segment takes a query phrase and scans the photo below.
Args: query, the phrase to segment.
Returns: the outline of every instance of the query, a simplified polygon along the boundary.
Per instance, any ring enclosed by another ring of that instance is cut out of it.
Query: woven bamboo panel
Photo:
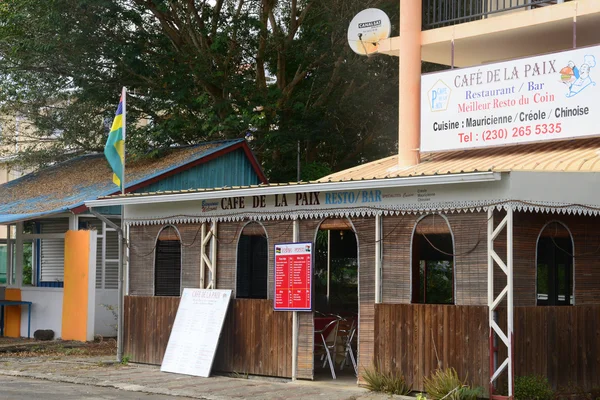
[[[274,246],[278,243],[289,243],[293,241],[293,221],[289,220],[278,220],[274,221],[265,221],[263,225],[266,231],[268,242],[268,298],[273,300],[274,292]]]
[[[300,379],[307,379],[312,380],[314,376],[314,327],[313,312],[298,312],[298,321],[299,325],[298,338],[298,349],[297,372],[297,377]]]
[[[448,223],[441,216],[420,218],[420,216],[410,215],[384,217],[382,222],[383,226],[383,277],[382,281],[383,301],[387,303],[410,303],[411,273],[411,262],[410,258],[413,233],[416,229],[422,233],[427,234],[451,233],[454,240],[455,268],[455,305],[487,305],[487,246],[486,241],[487,227],[486,222],[488,217],[483,213],[461,213],[446,215]]]
[[[181,263],[182,288],[198,288],[200,277],[200,234],[201,224],[182,224],[174,227],[178,229],[169,228],[163,229],[163,225],[135,226],[130,227],[129,294],[137,296],[150,296],[154,294],[154,276],[155,244],[157,239],[164,240],[179,239],[177,230],[181,236]]]
[[[574,300],[576,305],[600,304],[600,217],[583,216],[515,213],[515,243],[519,243],[515,250],[515,282],[522,281],[525,286],[519,294],[519,302],[515,301],[515,305],[535,305],[536,298],[534,294],[536,290],[535,259],[537,244],[537,237],[548,223],[554,221],[560,221],[566,226],[573,236],[574,248]],[[515,299],[518,293],[515,289]]]
[[[454,241],[455,266],[454,270],[455,280],[455,305],[487,305],[487,216],[484,212],[476,213],[465,212],[447,215]]]
[[[182,288],[200,288],[200,265],[201,243],[201,224],[182,224],[177,226],[178,229],[181,236],[182,249],[182,278],[181,280]]]
[[[565,215],[557,215],[538,213],[515,212],[514,217],[513,257],[514,267],[514,303],[516,307],[536,306],[536,257],[538,237],[546,225],[553,221],[559,221],[565,225],[573,236],[574,248],[574,283],[573,287],[574,301],[576,305],[600,304],[600,217]],[[494,287],[497,295],[506,283],[505,276],[499,268],[495,266],[494,275]],[[503,231],[495,244],[495,250],[502,259],[506,260],[506,237]],[[505,213],[494,212],[494,221],[496,225],[504,217]]]
[[[162,227],[158,225],[143,226],[131,226],[129,237],[130,242],[129,253],[129,294],[135,296],[154,296],[154,274],[155,242],[158,234]]]
[[[375,218],[353,218],[352,222],[355,228],[357,239],[359,263],[359,315],[358,338],[358,355],[359,381],[363,380],[362,376],[365,369],[372,366],[374,358],[374,334],[375,330],[374,321],[375,279]]]
[[[235,297],[236,282],[237,254],[237,246],[239,235],[244,224],[239,222],[220,222],[217,226],[218,247],[217,248],[217,289],[229,289],[233,290],[233,297]]]
[[[383,242],[382,249],[382,300],[386,303],[410,303],[411,299],[410,279],[411,273],[410,250],[412,233],[417,220],[417,216],[410,214],[396,216],[386,216],[382,217],[382,238]]]

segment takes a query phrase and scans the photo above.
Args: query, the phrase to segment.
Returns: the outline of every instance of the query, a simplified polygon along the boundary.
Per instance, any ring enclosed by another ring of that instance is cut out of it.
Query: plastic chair
[[[342,319],[339,324],[338,332],[342,341],[342,360],[340,364],[340,371],[342,371],[345,365],[349,365],[350,360],[354,369],[355,375],[357,375],[357,366],[354,354],[353,347],[353,341],[355,337],[356,331],[356,320],[352,318],[348,319]]]
[[[332,378],[336,380],[336,376],[334,368],[334,363],[331,354],[335,351],[338,333],[339,321],[341,320],[335,319],[326,324],[323,328],[315,331],[315,338],[319,338],[320,340],[315,340],[315,355],[320,355],[323,360],[323,366],[324,368],[328,361],[330,367]]]

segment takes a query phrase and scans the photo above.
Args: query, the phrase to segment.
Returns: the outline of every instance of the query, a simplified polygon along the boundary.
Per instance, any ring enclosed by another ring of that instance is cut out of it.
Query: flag
[[[125,101],[126,91],[124,87],[122,93],[120,100],[104,151],[104,153],[113,171],[113,182],[123,190],[124,174],[125,152]]]

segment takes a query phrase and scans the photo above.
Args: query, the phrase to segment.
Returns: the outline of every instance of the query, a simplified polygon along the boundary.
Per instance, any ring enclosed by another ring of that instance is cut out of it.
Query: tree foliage
[[[15,162],[27,166],[37,167],[82,153],[101,151],[122,86],[128,87],[130,94],[127,106],[127,145],[129,154],[147,154],[149,150],[164,146],[192,144],[208,140],[247,137],[272,181],[295,180],[297,142],[301,147],[303,179],[313,179],[330,172],[382,157],[393,152],[397,140],[398,58],[385,56],[361,57],[353,54],[346,43],[346,29],[354,14],[364,8],[382,7],[395,22],[398,18],[398,0],[120,0],[4,0],[0,6],[0,116],[3,120],[3,142],[11,152],[15,149],[15,131],[19,132],[19,152]]]

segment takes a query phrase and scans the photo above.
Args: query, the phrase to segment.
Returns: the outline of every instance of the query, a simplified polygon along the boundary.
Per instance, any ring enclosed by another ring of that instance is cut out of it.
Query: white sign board
[[[161,368],[162,372],[170,372],[205,377],[209,377],[219,338],[231,296],[231,290],[214,290],[185,288],[183,292]]]
[[[422,76],[421,91],[421,151],[426,152],[473,148],[592,136],[600,134],[600,125],[596,122],[600,111],[600,73],[600,45],[587,48],[487,65],[446,71]]]

